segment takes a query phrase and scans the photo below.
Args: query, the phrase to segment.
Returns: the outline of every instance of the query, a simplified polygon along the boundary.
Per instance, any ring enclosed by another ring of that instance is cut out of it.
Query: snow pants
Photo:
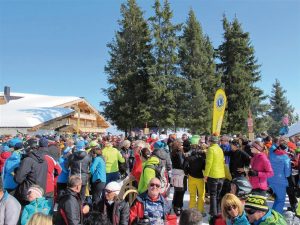
[[[188,188],[190,196],[189,207],[190,208],[197,208],[199,212],[204,212],[205,193],[205,184],[204,180],[199,178],[195,178],[189,175],[188,178]]]

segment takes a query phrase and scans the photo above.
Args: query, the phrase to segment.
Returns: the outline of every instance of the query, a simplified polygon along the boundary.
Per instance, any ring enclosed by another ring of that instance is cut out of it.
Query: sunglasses
[[[154,187],[155,185],[156,188],[160,188],[160,184],[151,183],[150,186],[150,187]]]
[[[27,195],[29,195],[33,192],[31,191],[29,191],[28,190]]]
[[[253,215],[256,211],[257,210],[251,209],[245,209],[246,214]]]
[[[237,209],[237,206],[235,205],[230,206],[226,207],[226,211],[231,211],[233,208],[234,210]]]

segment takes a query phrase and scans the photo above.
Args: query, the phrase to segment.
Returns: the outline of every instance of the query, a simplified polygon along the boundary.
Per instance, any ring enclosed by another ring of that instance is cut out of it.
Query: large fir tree
[[[180,65],[181,73],[186,82],[185,94],[186,98],[182,104],[186,127],[195,132],[205,132],[207,133],[211,131],[212,115],[212,109],[214,93],[218,86],[218,80],[216,76],[214,58],[214,51],[208,37],[203,35],[202,29],[200,24],[197,20],[193,10],[190,10],[188,18],[183,30],[183,34],[181,37],[181,43],[179,53]]]
[[[147,106],[147,95],[149,87],[149,79],[150,69],[153,65],[154,61],[151,51],[152,46],[150,32],[147,22],[143,17],[143,13],[137,5],[135,0],[130,0],[125,4],[121,4],[121,11],[122,19],[119,21],[120,29],[116,34],[114,40],[108,44],[110,59],[105,67],[105,71],[108,75],[108,82],[110,86],[103,92],[108,96],[109,101],[100,103],[104,108],[104,113],[107,118],[120,129],[126,131],[130,130],[135,127],[143,127],[145,122],[149,121],[150,115]]]
[[[293,120],[293,115],[294,109],[290,104],[286,97],[285,96],[286,91],[284,90],[280,84],[280,82],[276,79],[274,85],[273,83],[272,94],[270,100],[271,109],[268,113],[272,120],[271,123],[268,133],[272,135],[277,135],[279,134],[279,130],[283,125],[282,120],[285,115],[288,115],[290,121]]]
[[[264,94],[262,90],[255,86],[256,82],[260,81],[261,78],[258,64],[254,54],[254,49],[250,42],[249,33],[243,31],[241,26],[236,17],[231,24],[229,23],[225,15],[223,19],[224,38],[224,42],[219,46],[218,53],[221,62],[218,66],[222,73],[222,81],[225,87],[225,92],[227,96],[228,104],[226,109],[227,127],[223,130],[227,133],[236,133],[241,132],[245,133],[247,130],[247,119],[249,110],[251,110],[255,120],[254,126],[257,129],[260,124],[259,121],[264,116],[263,112],[266,110],[266,106],[261,103],[267,97],[262,95]]]
[[[171,20],[173,16],[169,2],[165,0],[163,6],[161,5],[159,0],[156,0],[154,6],[155,15],[149,19],[152,25],[153,45],[153,54],[155,58],[155,64],[153,68],[153,73],[150,79],[151,90],[149,93],[149,100],[148,104],[151,109],[152,121],[150,121],[151,126],[156,126],[160,128],[167,128],[176,126],[176,101],[174,92],[178,85],[176,82],[178,57],[177,52],[178,39],[177,34],[180,27],[181,26],[172,24]]]

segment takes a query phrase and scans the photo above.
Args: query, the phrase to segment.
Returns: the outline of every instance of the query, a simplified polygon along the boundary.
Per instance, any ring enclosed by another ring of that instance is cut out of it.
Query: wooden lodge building
[[[84,132],[101,133],[105,133],[107,129],[110,125],[98,111],[88,102],[84,98],[69,96],[53,96],[32,94],[16,93],[10,93],[9,87],[5,87],[4,92],[0,93],[0,134],[7,134],[26,133],[30,134],[35,133],[48,133],[52,132],[65,133]]]

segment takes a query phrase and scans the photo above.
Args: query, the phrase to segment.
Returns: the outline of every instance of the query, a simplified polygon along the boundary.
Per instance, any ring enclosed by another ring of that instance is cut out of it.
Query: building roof
[[[293,124],[289,127],[289,131],[287,135],[285,135],[289,137],[294,136],[300,134],[300,121],[296,122],[295,124]]]
[[[82,98],[70,96],[55,96],[41,95],[35,94],[15,93],[10,93],[10,95],[13,99],[6,104],[5,105],[15,106],[19,108],[20,106],[21,108],[28,107],[57,107],[66,103],[79,100]],[[3,96],[3,92],[0,92],[0,96]]]
[[[25,127],[30,128],[50,121],[54,119],[65,117],[75,112],[74,110],[69,108],[65,108],[61,106],[69,102],[78,101],[82,99],[78,97],[68,96],[64,97],[32,94],[16,93],[10,93],[11,100],[7,103],[0,106],[0,127]],[[0,92],[0,96],[3,96],[3,92]]]
[[[31,128],[58,118],[66,117],[74,112],[74,110],[66,108],[50,107],[13,107],[8,104],[4,105],[0,105],[0,127],[16,127]]]

